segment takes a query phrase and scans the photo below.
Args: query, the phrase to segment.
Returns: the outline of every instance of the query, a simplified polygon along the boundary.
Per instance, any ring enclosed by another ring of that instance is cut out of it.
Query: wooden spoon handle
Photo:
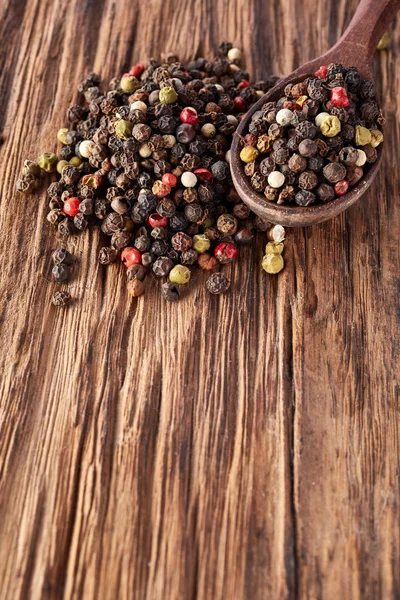
[[[329,58],[333,57],[336,62],[342,62],[348,66],[353,65],[358,67],[361,72],[370,72],[370,68],[374,52],[380,39],[400,8],[400,0],[361,0],[351,22],[347,29],[339,40],[335,45],[327,54]]]

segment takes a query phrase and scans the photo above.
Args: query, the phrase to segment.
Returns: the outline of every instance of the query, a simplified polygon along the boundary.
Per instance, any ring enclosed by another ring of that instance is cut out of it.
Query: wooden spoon
[[[237,130],[231,149],[231,171],[234,184],[242,200],[257,214],[268,221],[290,227],[305,226],[321,222],[334,217],[355,203],[367,191],[378,171],[383,157],[382,144],[378,148],[378,158],[357,185],[352,188],[350,192],[326,204],[304,207],[299,206],[281,205],[267,201],[263,195],[255,192],[251,186],[248,178],[244,173],[244,166],[239,156],[241,148],[240,136],[246,135],[252,115],[268,101],[276,101],[284,95],[284,89],[287,84],[300,82],[315,72],[320,66],[335,62],[348,67],[356,66],[363,78],[372,79],[372,58],[380,39],[400,7],[400,0],[361,0],[356,12],[349,26],[341,38],[329,51],[318,58],[303,65],[287,77],[279,81],[275,87],[270,90],[246,113]]]

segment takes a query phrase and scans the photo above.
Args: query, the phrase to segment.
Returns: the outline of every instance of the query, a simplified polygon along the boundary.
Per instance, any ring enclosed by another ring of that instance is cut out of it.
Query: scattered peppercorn
[[[229,165],[230,144],[241,117],[259,97],[275,84],[277,78],[271,77],[252,86],[248,74],[240,68],[241,51],[224,42],[214,60],[199,58],[185,65],[176,57],[135,65],[122,76],[111,81],[108,91],[102,91],[99,76],[92,72],[77,86],[83,100],[67,110],[68,122],[56,132],[55,136],[60,146],[56,153],[45,152],[36,162],[25,161],[17,186],[20,191],[30,193],[38,187],[44,171],[55,175],[48,189],[49,203],[48,221],[64,236],[70,236],[97,225],[108,240],[99,251],[98,260],[104,266],[121,259],[126,267],[129,293],[136,298],[144,292],[143,281],[147,272],[169,280],[162,289],[166,300],[179,299],[179,287],[191,280],[189,266],[212,272],[222,264],[233,261],[239,252],[237,247],[252,244],[258,231],[266,231],[267,225],[241,202],[233,187]],[[246,150],[249,170],[261,192],[273,172],[272,183],[280,187],[272,188],[281,201],[294,196],[293,186],[283,172],[292,151],[281,142],[280,137],[291,114],[297,112],[306,101],[305,97],[293,106],[269,111],[268,120],[259,119],[247,136]],[[53,252],[53,278],[63,282],[69,275],[70,256],[64,248]],[[314,139],[317,130],[299,130],[299,143],[305,138]],[[373,160],[374,145],[379,139],[376,134],[368,152],[368,161]],[[298,88],[304,97],[308,91],[304,85]],[[305,158],[304,171],[312,171]]]
[[[216,272],[218,273],[213,273],[207,281],[206,286],[208,290],[211,294],[217,295],[219,294],[226,293],[230,286],[230,281],[222,272]]]
[[[71,300],[71,296],[69,292],[65,291],[57,291],[53,294],[52,299],[52,301],[53,305],[59,307],[63,307],[67,305]]]

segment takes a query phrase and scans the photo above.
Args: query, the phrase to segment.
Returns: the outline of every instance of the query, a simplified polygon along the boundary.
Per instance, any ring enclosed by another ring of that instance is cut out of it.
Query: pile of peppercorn
[[[41,172],[57,173],[59,177],[48,186],[49,208],[48,220],[62,236],[70,236],[98,224],[109,242],[99,251],[99,262],[105,265],[121,259],[127,268],[128,290],[133,297],[144,293],[144,278],[150,272],[162,281],[163,297],[172,301],[179,299],[182,287],[190,281],[192,265],[212,272],[206,286],[213,295],[229,289],[230,281],[218,268],[236,259],[238,246],[251,244],[257,231],[266,231],[268,225],[249,211],[232,186],[229,164],[229,150],[233,134],[242,116],[276,81],[276,77],[250,85],[249,75],[240,68],[241,51],[223,42],[214,61],[199,58],[184,66],[175,55],[166,55],[160,63],[151,60],[148,65],[136,64],[124,75],[111,81],[107,92],[100,91],[100,77],[92,72],[77,88],[86,101],[71,107],[67,112],[68,125],[58,131],[57,138],[61,145],[58,153],[44,153],[36,162],[26,161],[16,187],[23,192],[31,192],[36,188]],[[56,281],[68,281],[70,256],[63,248],[53,253],[53,276]],[[63,305],[69,301],[68,292],[59,292],[53,298],[54,304]],[[267,272],[279,272],[276,266]]]
[[[244,136],[240,158],[245,164],[244,169],[254,190],[265,195],[267,200],[279,204],[295,203],[302,206],[328,202],[346,193],[350,187],[358,183],[369,165],[377,160],[377,147],[384,139],[380,128],[384,123],[384,118],[376,100],[376,92],[373,82],[362,78],[355,67],[346,68],[339,63],[321,67],[314,75],[299,83],[287,85],[284,91],[285,95],[276,102],[268,102],[252,116],[248,134]]]

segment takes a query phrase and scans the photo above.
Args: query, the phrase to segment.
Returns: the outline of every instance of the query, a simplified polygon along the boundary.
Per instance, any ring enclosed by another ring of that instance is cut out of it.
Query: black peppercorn
[[[161,286],[162,294],[164,298],[166,301],[175,302],[179,300],[180,296],[180,291],[179,286],[175,284],[170,282],[166,282]]]
[[[58,291],[53,294],[52,301],[53,305],[59,307],[63,307],[67,305],[71,300],[71,296],[69,292],[65,291]]]
[[[52,270],[52,275],[55,281],[60,282],[65,281],[69,279],[69,269],[67,265],[67,264],[62,263],[59,263],[55,264]]]
[[[116,250],[113,248],[108,247],[104,247],[100,249],[99,256],[99,262],[102,264],[107,265],[113,262],[117,259],[118,254]]]
[[[53,251],[52,256],[52,260],[54,264],[62,264],[62,263],[67,265],[71,264],[73,260],[72,256],[65,248],[61,247]]]
[[[298,205],[303,206],[309,206],[309,205],[314,203],[316,199],[316,197],[312,192],[305,190],[300,190],[295,196],[295,201]]]
[[[217,272],[219,273],[213,273],[207,281],[206,286],[208,290],[211,294],[217,295],[219,294],[226,293],[230,286],[230,281],[223,273]]]

